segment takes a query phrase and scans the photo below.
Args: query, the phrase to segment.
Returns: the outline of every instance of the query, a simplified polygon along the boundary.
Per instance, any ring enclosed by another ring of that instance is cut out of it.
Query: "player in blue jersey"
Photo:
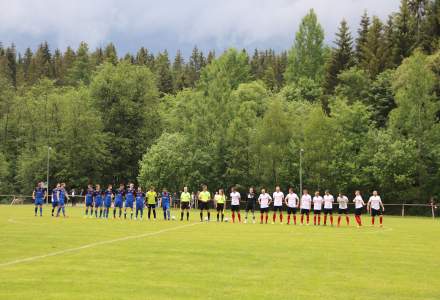
[[[139,218],[138,217],[139,212],[140,214],[140,218],[142,221],[143,217],[143,213],[145,202],[145,193],[143,192],[141,187],[139,186],[136,193],[136,214],[135,219]]]
[[[90,184],[89,184],[86,192],[85,199],[85,207],[86,205],[85,216],[83,217],[87,217],[89,208],[90,208],[90,217],[92,217],[93,213],[93,200],[94,190],[92,185]]]
[[[98,207],[99,209],[99,216],[101,219],[103,211],[102,207],[103,203],[102,195],[103,193],[99,184],[97,184],[93,195],[94,199],[95,217],[98,218]]]
[[[109,212],[110,208],[111,208],[113,197],[114,197],[113,188],[111,184],[109,184],[107,189],[104,193],[104,218],[107,218],[108,220]]]
[[[161,195],[161,205],[163,210],[164,220],[170,220],[170,211],[171,203],[172,199],[170,194],[167,190],[165,187]]]
[[[126,219],[127,212],[127,208],[130,208],[130,217],[132,220],[133,216],[133,206],[134,202],[135,194],[134,184],[130,182],[129,187],[126,192],[125,204],[124,213],[124,219]]]
[[[125,188],[124,184],[120,184],[120,186],[116,193],[114,204],[114,208],[113,213],[114,218],[116,218],[116,209],[119,208],[119,218],[121,218],[122,212],[123,202],[123,198],[125,194]]]
[[[37,185],[37,186],[33,192],[32,197],[33,201],[34,199],[35,207],[35,216],[37,216],[38,208],[39,207],[40,212],[40,216],[42,216],[42,208],[44,201],[44,197],[45,199],[47,194],[45,188],[43,188],[43,182],[39,182]]]
[[[65,183],[61,183],[60,189],[58,191],[58,208],[57,212],[56,217],[59,217],[60,211],[62,211],[64,217],[66,216],[65,213],[65,200],[68,200],[69,198],[68,194],[65,188]]]
[[[56,187],[52,190],[52,216],[54,216],[55,209],[58,207],[58,195],[60,187],[61,186],[60,183],[57,183]]]

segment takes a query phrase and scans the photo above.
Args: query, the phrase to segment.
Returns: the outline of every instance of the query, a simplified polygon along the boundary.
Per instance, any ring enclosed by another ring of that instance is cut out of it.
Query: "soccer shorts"
[[[268,213],[269,209],[269,207],[267,207],[261,208],[260,206],[260,213]]]
[[[189,202],[183,202],[182,200],[181,204],[181,208],[182,210],[187,209],[189,209]]]
[[[254,212],[255,210],[255,203],[247,203],[246,206],[245,210],[246,212],[250,211]]]
[[[149,209],[153,208],[154,210],[156,206],[156,204],[150,204],[148,203],[147,205]]]
[[[126,201],[125,204],[125,208],[132,208],[133,210],[133,202],[131,201]]]
[[[240,205],[231,205],[231,211],[234,212],[239,212],[240,210]]]
[[[329,214],[332,215],[332,209],[330,208],[324,208],[324,213],[325,215]]]
[[[106,202],[104,203],[106,208],[110,208],[111,206],[111,202],[109,203],[110,202]]]
[[[95,207],[102,207],[102,201],[95,201]]]
[[[86,204],[85,202],[86,207],[94,206],[93,205],[93,201],[91,200],[86,200]]]
[[[167,204],[163,204],[162,207],[163,210],[169,210],[170,208],[170,207],[169,203],[165,203]]]
[[[276,212],[277,211],[282,212],[282,207],[283,209],[282,205],[278,206],[273,206],[273,211]]]
[[[209,210],[209,204],[208,202],[200,201],[199,202],[199,206],[200,210]]]
[[[355,211],[355,215],[358,216],[362,215],[362,212],[363,208],[356,208]]]
[[[218,212],[223,211],[224,207],[225,204],[223,203],[217,203],[217,208],[216,209]],[[231,208],[232,210],[232,205]]]
[[[378,216],[382,215],[382,211],[379,209],[375,209],[371,208],[371,214],[374,218],[374,216]]]
[[[53,201],[52,203],[52,207],[55,207],[53,208],[57,207],[59,202],[57,201]]]
[[[343,214],[347,215],[348,211],[348,209],[344,208],[346,209],[340,209],[342,208],[338,209],[338,214]]]
[[[59,207],[64,207],[65,206],[65,202],[63,201],[59,201],[58,204]]]
[[[289,215],[292,214],[296,214],[297,210],[297,208],[295,207],[287,207],[287,212]]]
[[[310,211],[310,209],[306,209],[302,208],[300,212],[301,212],[302,216],[304,214],[309,215]]]
[[[321,214],[321,210],[315,210],[312,212],[316,215],[320,215]]]
[[[122,201],[118,200],[117,199],[114,203],[114,207],[116,208],[117,207],[122,208],[123,204]]]
[[[43,201],[44,203],[43,199],[35,199],[35,205],[43,205]]]

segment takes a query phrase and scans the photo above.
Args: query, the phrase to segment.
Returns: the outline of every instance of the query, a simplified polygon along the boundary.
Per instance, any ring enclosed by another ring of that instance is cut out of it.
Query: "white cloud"
[[[10,39],[2,42],[20,41],[24,44],[32,45],[46,38],[53,46],[64,48],[68,45],[76,46],[83,40],[88,42],[92,48],[112,40],[117,43],[122,43],[124,48],[132,51],[146,43],[151,47],[165,47],[172,49],[198,44],[220,49],[231,46],[242,47],[250,47],[259,46],[264,48],[281,46],[287,48],[291,43],[300,21],[310,8],[314,8],[326,32],[326,41],[332,41],[334,33],[341,19],[345,18],[355,33],[361,15],[365,8],[371,14],[384,18],[392,11],[396,10],[399,4],[398,0],[235,0],[189,0],[185,1],[171,0],[152,1],[132,0],[121,1],[113,0],[78,0],[74,1],[48,0],[0,0],[0,36]]]

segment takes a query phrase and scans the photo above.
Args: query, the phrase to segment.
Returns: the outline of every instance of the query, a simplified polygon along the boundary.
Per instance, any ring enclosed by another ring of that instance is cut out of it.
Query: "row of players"
[[[258,198],[252,186],[246,195],[246,214],[244,222],[247,223],[248,213],[251,212],[253,223],[255,223],[255,211],[258,202],[260,209],[260,223],[268,222],[269,207],[273,202],[273,213],[272,224],[276,223],[277,211],[281,224],[283,220],[283,204],[287,205],[287,224],[290,224],[291,214],[295,225],[297,223],[296,214],[300,208],[301,220],[301,225],[304,224],[304,214],[306,218],[306,224],[309,225],[309,217],[313,203],[314,225],[321,225],[321,212],[323,211],[324,217],[323,224],[327,225],[327,218],[329,214],[330,224],[333,225],[333,207],[335,200],[327,189],[324,196],[320,196],[320,192],[316,191],[313,198],[309,195],[308,190],[304,188],[301,200],[291,187],[285,196],[278,185],[275,190],[271,197],[263,187]],[[158,195],[152,186],[147,193],[143,192],[141,187],[135,188],[132,182],[126,190],[123,184],[114,192],[111,184],[106,190],[101,190],[99,183],[95,189],[89,184],[85,198],[85,217],[93,215],[93,208],[96,217],[101,217],[108,218],[110,209],[113,205],[113,215],[114,219],[119,208],[119,219],[124,207],[124,218],[127,218],[127,210],[129,210],[130,218],[133,218],[133,207],[137,208],[135,218],[143,218],[143,207],[148,206],[148,219],[150,219],[152,211],[154,219],[156,219],[156,199]],[[380,196],[375,190],[366,205],[359,191],[356,191],[353,200],[355,207],[355,219],[359,227],[362,225],[361,216],[365,204],[372,217],[372,225],[374,225],[375,217],[379,216],[380,227],[383,223],[383,215],[384,207]],[[213,200],[217,211],[217,221],[223,221],[226,201],[226,196],[223,189],[218,190],[212,200],[211,194],[205,184],[198,194],[200,213],[200,221],[203,221],[203,210],[207,211],[207,220],[210,220],[209,202]],[[64,183],[57,185],[52,194],[52,217],[57,206],[57,217],[61,210],[65,216],[64,201],[68,197]],[[230,193],[232,222],[235,222],[236,213],[239,222],[241,222],[240,205],[241,195],[233,186]],[[349,199],[340,192],[336,201],[338,205],[338,226],[340,225],[342,216],[345,215],[347,225],[349,225],[348,207]],[[191,196],[186,186],[180,196],[181,222],[186,211],[186,220],[189,220],[189,213]],[[164,219],[170,221],[170,212],[171,196],[165,188],[159,196],[160,205],[163,209]],[[40,215],[42,215],[42,208],[43,200],[46,195],[41,182],[32,195],[35,201],[35,215],[37,215],[37,206],[40,205]]]

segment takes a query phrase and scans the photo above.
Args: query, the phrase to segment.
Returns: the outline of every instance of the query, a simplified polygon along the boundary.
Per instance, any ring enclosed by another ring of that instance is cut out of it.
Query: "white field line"
[[[178,226],[153,232],[144,233],[144,234],[123,237],[115,239],[108,240],[92,243],[77,247],[67,249],[53,252],[41,255],[24,258],[11,261],[3,263],[0,263],[0,267],[5,267],[18,264],[23,263],[29,262],[45,258],[59,255],[95,247],[97,246],[115,243],[128,240],[138,239],[146,237],[158,235],[163,233],[180,229],[200,224],[203,223],[192,223],[186,225]]]

